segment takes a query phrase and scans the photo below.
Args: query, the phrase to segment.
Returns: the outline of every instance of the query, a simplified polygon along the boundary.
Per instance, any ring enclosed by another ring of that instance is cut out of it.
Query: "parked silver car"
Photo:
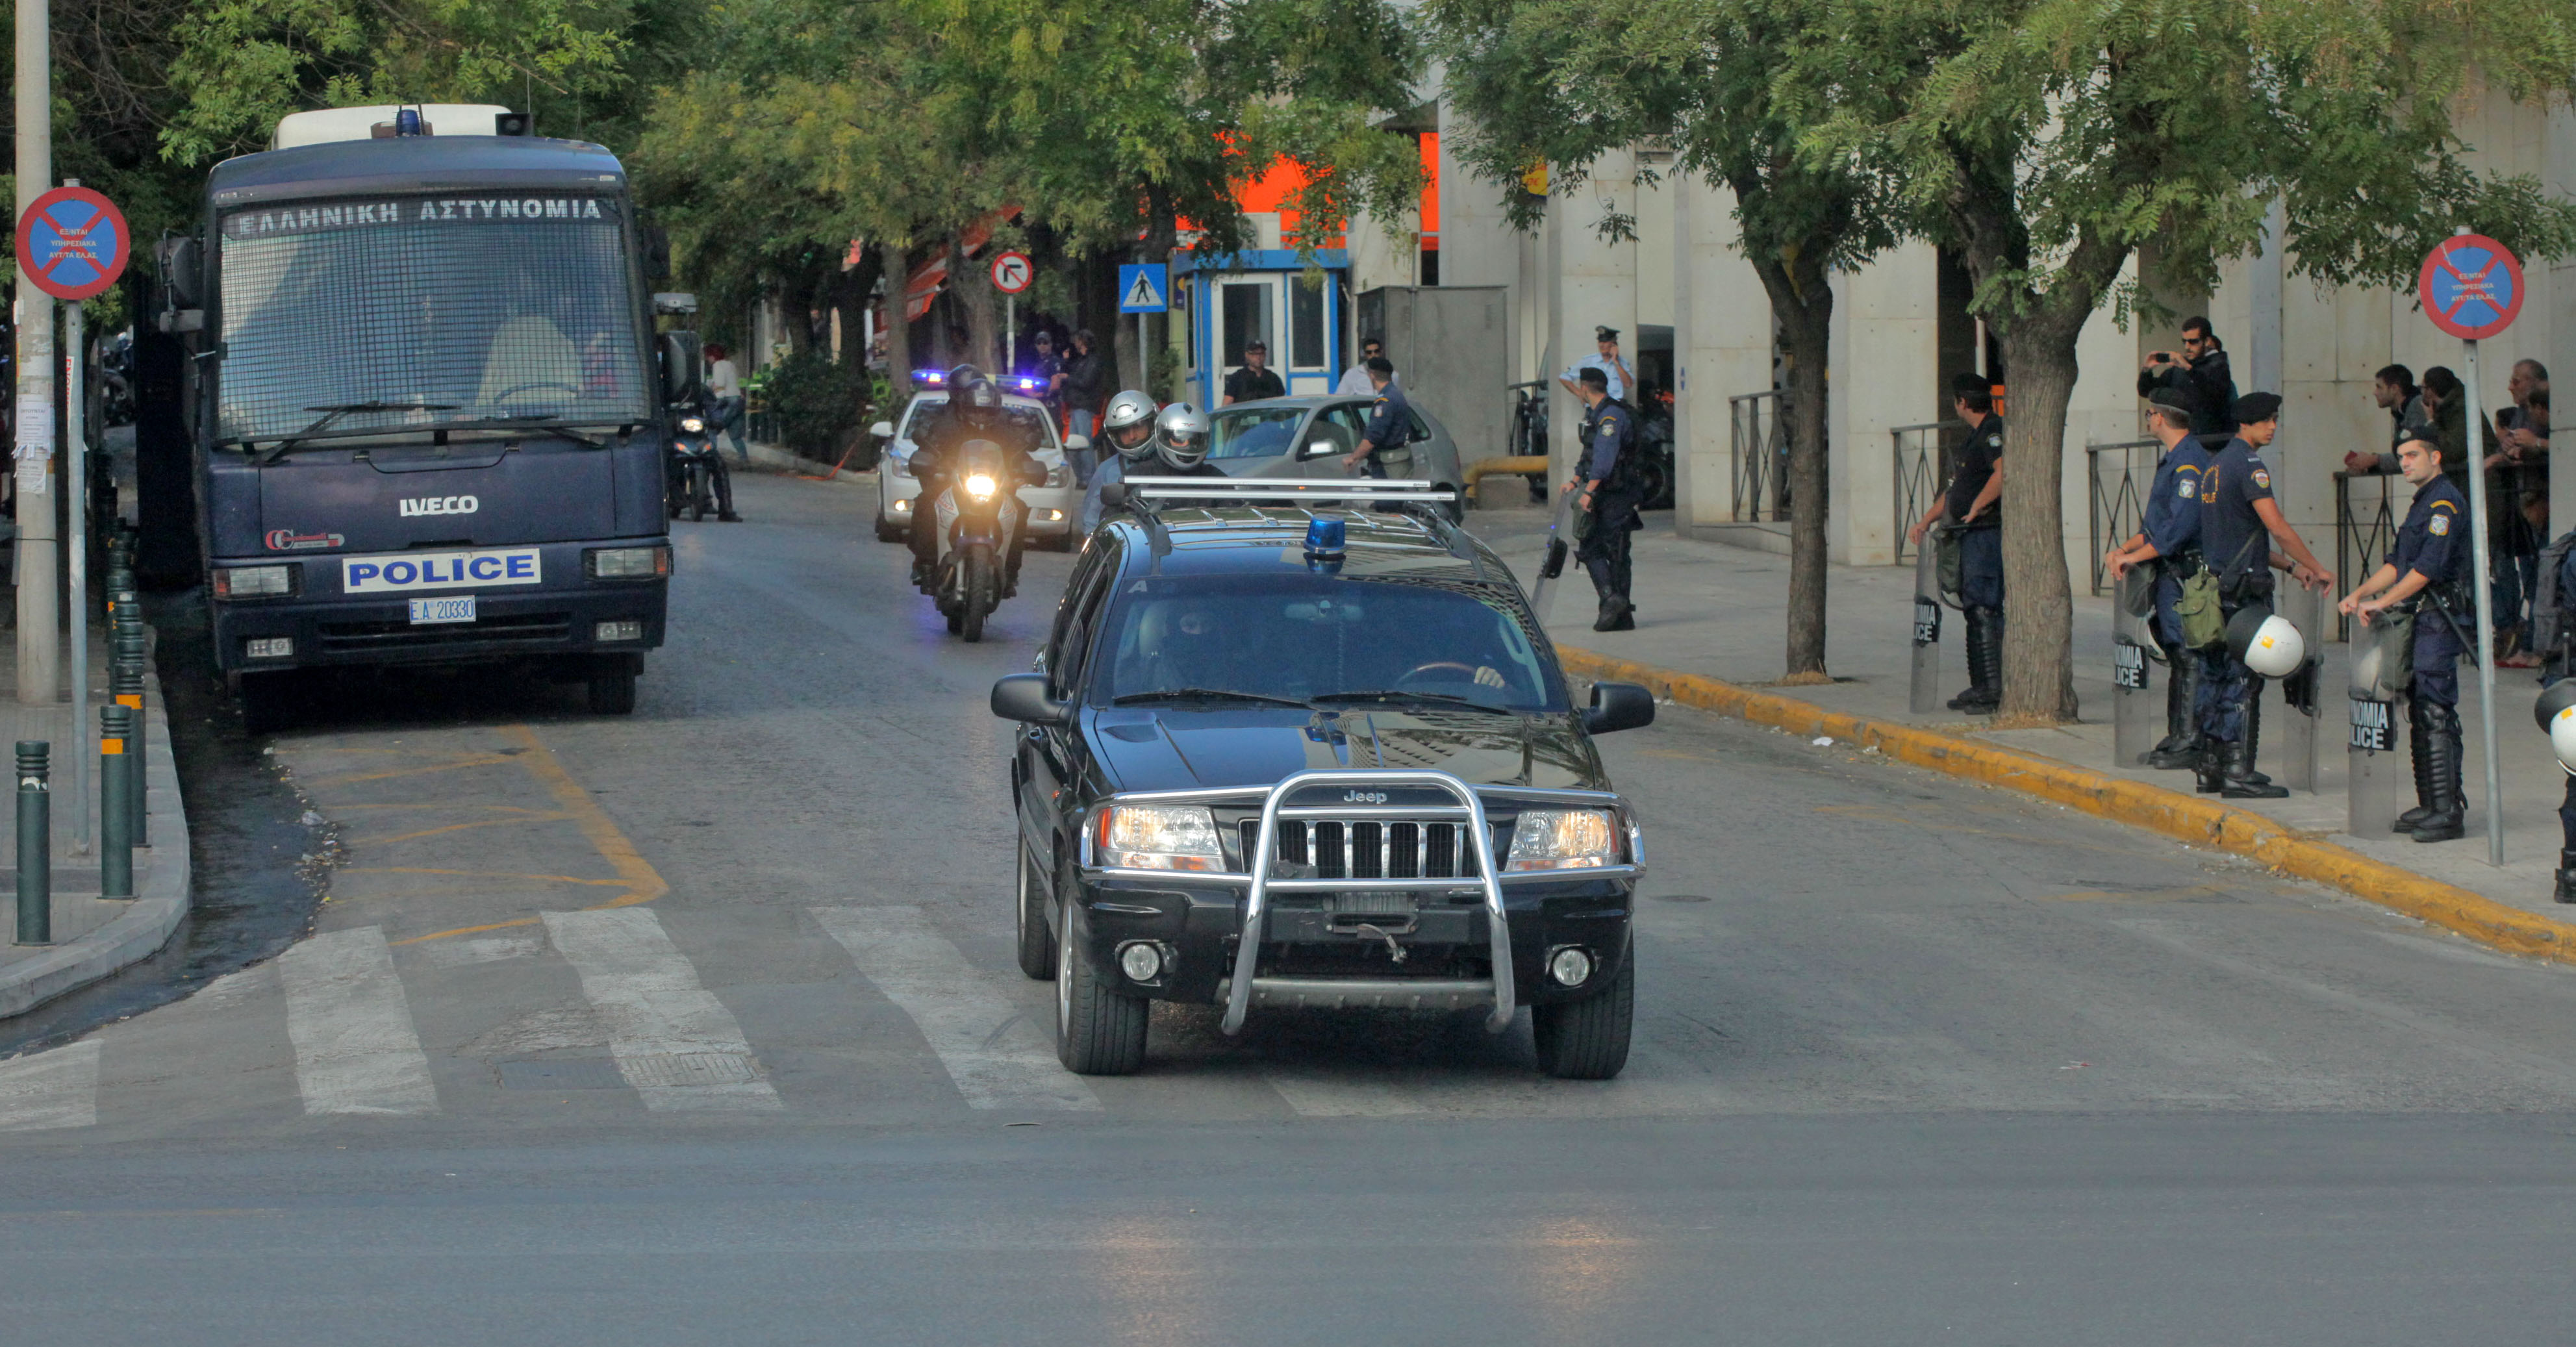
[[[1342,462],[1359,446],[1373,402],[1372,398],[1340,395],[1302,395],[1238,403],[1211,411],[1211,461],[1232,476],[1341,478],[1351,475]],[[1464,479],[1456,446],[1449,433],[1433,415],[1414,405],[1411,443],[1378,456],[1389,477],[1423,479],[1458,492]],[[1461,502],[1449,506],[1453,518],[1464,518]]]

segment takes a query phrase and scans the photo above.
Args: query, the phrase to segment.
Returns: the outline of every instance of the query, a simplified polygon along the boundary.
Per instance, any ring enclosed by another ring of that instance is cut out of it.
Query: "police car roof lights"
[[[1343,519],[1318,517],[1309,523],[1305,541],[1305,555],[1310,559],[1326,559],[1342,557],[1346,552],[1346,523]]]
[[[1034,376],[1015,376],[1004,380],[1006,387],[1025,394],[1033,395],[1043,391],[1045,381]]]
[[[944,387],[946,383],[946,371],[933,369],[912,370],[911,377],[917,387]]]

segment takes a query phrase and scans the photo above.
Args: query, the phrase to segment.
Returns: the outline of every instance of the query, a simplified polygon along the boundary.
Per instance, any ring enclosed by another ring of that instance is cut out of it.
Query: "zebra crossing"
[[[545,913],[534,933],[397,948],[379,925],[345,926],[304,939],[267,966],[232,975],[156,1016],[192,1009],[203,1017],[198,1034],[223,1034],[236,1052],[252,1016],[282,1027],[281,1080],[292,1078],[295,1108],[308,1118],[391,1118],[470,1114],[509,1089],[552,1092],[623,1090],[649,1113],[795,1115],[795,1100],[651,906]],[[1102,1114],[1132,1081],[1091,1082],[1060,1067],[1052,1043],[1053,988],[970,958],[930,911],[916,905],[829,905],[804,910],[859,981],[903,1016],[953,1092],[948,1106],[989,1113]],[[1257,1077],[1280,1113],[1319,1118],[1384,1118],[1466,1111],[1528,1112],[1539,1085],[1519,1066],[1494,1079],[1443,1080],[1369,1063],[1224,1060],[1224,1053],[1201,1052],[1163,1079],[1164,1099],[1203,1066],[1215,1081]],[[114,1121],[100,1103],[121,1075],[186,1080],[189,1040],[142,1039],[136,1021],[108,1027],[74,1043],[0,1062],[0,1133],[61,1133]],[[407,980],[507,968],[523,982],[549,958],[579,986],[580,1004],[526,1012],[450,1053],[426,1045]],[[1638,1092],[1617,1084],[1584,1088],[1588,1108]],[[607,1058],[565,1054],[603,1048]]]

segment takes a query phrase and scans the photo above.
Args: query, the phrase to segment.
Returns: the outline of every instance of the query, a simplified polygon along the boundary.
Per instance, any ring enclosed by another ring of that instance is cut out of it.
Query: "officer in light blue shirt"
[[[1587,368],[1600,369],[1605,377],[1608,396],[1612,401],[1625,402],[1634,383],[1634,370],[1619,354],[1619,329],[1603,326],[1596,326],[1597,354],[1565,370],[1558,378],[1566,392],[1580,399],[1582,394],[1578,386],[1582,370]]]

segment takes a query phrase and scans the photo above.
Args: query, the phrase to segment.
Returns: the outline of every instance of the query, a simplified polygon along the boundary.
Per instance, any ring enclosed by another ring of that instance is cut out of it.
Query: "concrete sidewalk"
[[[1783,673],[1788,558],[1768,552],[1674,537],[1668,515],[1657,513],[1636,539],[1637,630],[1592,633],[1595,600],[1589,583],[1573,565],[1551,588],[1542,617],[1559,645],[1789,696],[1841,714],[1935,729],[2057,760],[2114,778],[2192,795],[2191,773],[2116,766],[2113,760],[2110,603],[2079,590],[2074,609],[2075,678],[2083,721],[2053,729],[1991,731],[1984,718],[1909,714],[1913,578],[1912,569],[1832,567],[1828,595],[1828,666],[1837,682],[1805,687],[1771,686]],[[2497,706],[2507,865],[2487,864],[2484,769],[2473,671],[2463,668],[2470,834],[2459,842],[2427,845],[2389,834],[2348,834],[2346,645],[2326,643],[2318,722],[2318,789],[2279,800],[2226,801],[2228,807],[2259,813],[2289,829],[2552,920],[2576,920],[2576,910],[2549,899],[2562,834],[2556,812],[2566,780],[2530,717],[2538,686],[2531,670],[2498,669]],[[1474,512],[1469,523],[1530,582],[1543,555],[1548,516],[1536,509]],[[2271,688],[2265,709],[2261,767],[2278,778],[2292,714]],[[1966,685],[1960,624],[1954,611],[1943,628],[1943,701]],[[2150,695],[2161,718],[2164,671],[2152,667]]]

